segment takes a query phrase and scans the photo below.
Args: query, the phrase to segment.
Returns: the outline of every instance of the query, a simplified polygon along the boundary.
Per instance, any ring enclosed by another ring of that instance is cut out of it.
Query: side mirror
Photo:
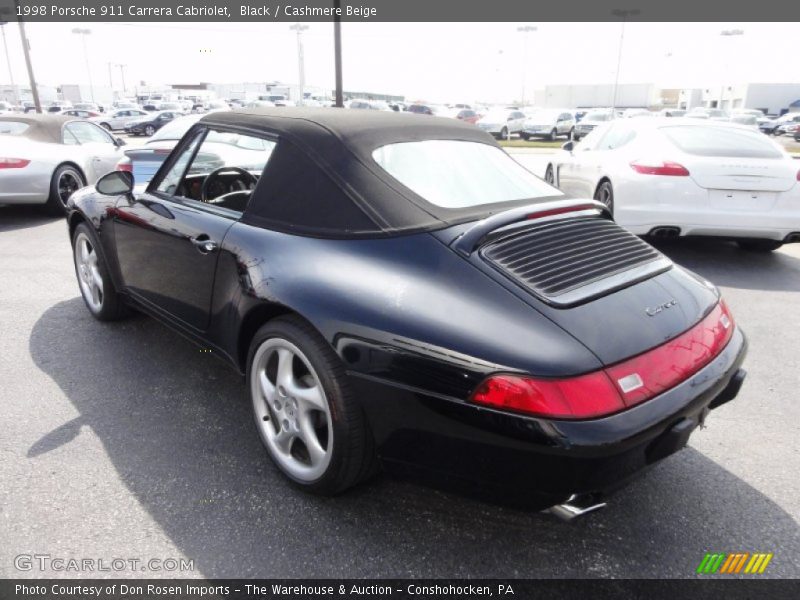
[[[116,137],[115,139],[114,137],[114,142],[117,147],[120,147],[126,145],[126,143],[122,138],[118,137]]]
[[[134,185],[133,176],[130,172],[122,171],[111,171],[99,179],[94,188],[100,193],[104,195],[115,196],[126,194],[130,194],[133,190]]]
[[[507,119],[508,122],[510,122],[514,120],[514,117],[509,116]]]
[[[562,150],[570,152],[572,152],[574,148],[574,142],[571,140],[565,143],[561,146]]]

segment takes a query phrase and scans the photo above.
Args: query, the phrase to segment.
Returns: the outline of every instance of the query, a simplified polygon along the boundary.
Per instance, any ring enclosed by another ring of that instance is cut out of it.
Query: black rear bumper
[[[577,421],[559,421],[519,416],[459,402],[448,401],[394,388],[362,389],[361,397],[376,399],[365,403],[381,457],[389,470],[419,475],[424,479],[462,490],[487,491],[507,497],[546,496],[556,499],[575,493],[603,493],[615,489],[651,465],[683,448],[696,428],[704,422],[710,411],[733,399],[738,393],[746,374],[740,367],[746,354],[747,344],[744,334],[737,328],[730,342],[714,360],[692,377],[657,397],[625,411],[605,418]],[[363,381],[358,385],[375,386]]]

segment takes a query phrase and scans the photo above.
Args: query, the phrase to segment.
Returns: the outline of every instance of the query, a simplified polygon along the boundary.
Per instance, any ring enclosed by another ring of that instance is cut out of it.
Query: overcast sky
[[[560,83],[614,83],[621,23],[529,23],[539,29],[529,35],[525,60],[525,34],[517,32],[520,23],[465,23],[443,24],[419,23],[343,23],[344,85],[346,90],[390,93],[437,101],[511,100],[520,98],[524,73],[527,90]],[[94,84],[109,85],[109,63],[126,63],[126,82],[169,83],[268,81],[297,82],[296,38],[287,23],[211,23],[108,24],[34,23],[27,25],[37,80],[43,84],[89,83],[80,37],[71,32],[74,27],[87,27],[93,32],[86,39]],[[787,23],[628,23],[626,27],[619,82],[654,83],[662,87],[695,87],[746,82],[800,82],[800,63],[797,59],[797,24]],[[325,23],[310,23],[304,37],[307,84],[333,87],[333,25]],[[27,80],[16,23],[5,27],[15,82]],[[720,30],[743,29],[743,36],[722,37]],[[0,64],[0,82],[9,82],[5,59]],[[119,68],[113,70],[114,86],[119,86]]]

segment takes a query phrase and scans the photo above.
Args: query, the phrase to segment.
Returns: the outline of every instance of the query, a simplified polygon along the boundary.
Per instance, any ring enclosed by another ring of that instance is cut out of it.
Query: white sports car
[[[800,242],[800,161],[794,160],[781,146],[749,127],[718,121],[676,118],[616,120],[594,130],[579,145],[568,141],[546,168],[545,178],[570,196],[595,198],[610,207],[617,222],[637,234],[661,237],[694,236],[715,236],[736,240],[744,249],[773,251],[785,243]]]

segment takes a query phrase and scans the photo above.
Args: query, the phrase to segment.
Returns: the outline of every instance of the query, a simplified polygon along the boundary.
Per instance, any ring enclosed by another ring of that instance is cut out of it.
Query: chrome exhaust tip
[[[659,238],[675,238],[679,237],[681,231],[680,228],[672,226],[662,226],[653,228],[648,234],[650,237]]]
[[[588,513],[601,509],[607,506],[607,502],[595,502],[595,496],[588,494],[586,495],[572,494],[565,502],[551,507],[542,511],[553,515],[564,521],[568,522]]]

